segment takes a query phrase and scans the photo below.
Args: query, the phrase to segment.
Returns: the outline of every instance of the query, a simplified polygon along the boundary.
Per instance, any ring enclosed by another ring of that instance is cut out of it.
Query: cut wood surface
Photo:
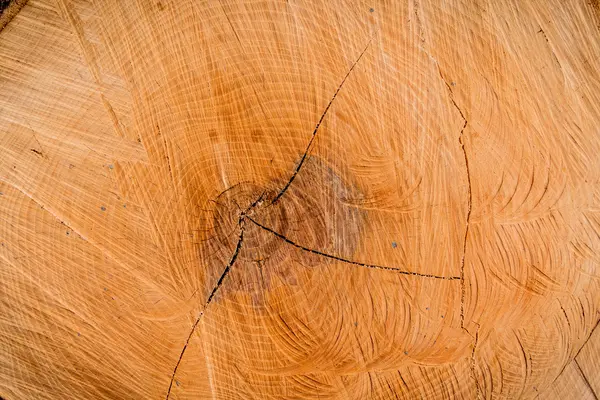
[[[193,0],[30,0],[0,32],[0,396],[4,399],[597,399],[600,394],[600,116],[600,6],[597,0],[489,1]]]

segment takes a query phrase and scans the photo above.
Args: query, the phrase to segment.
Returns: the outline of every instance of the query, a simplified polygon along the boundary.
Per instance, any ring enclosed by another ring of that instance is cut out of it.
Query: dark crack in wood
[[[244,230],[244,215],[242,214],[239,221],[240,233],[238,241],[234,252],[230,260],[226,266],[208,298],[202,310],[193,325],[178,359],[173,371],[170,381],[166,397],[166,400],[168,400],[177,371],[186,350],[199,322],[229,273],[238,256],[243,244]]]
[[[594,332],[600,325],[600,319],[598,319],[596,323],[590,332],[590,333],[582,345],[579,349],[577,353],[575,354],[574,359],[578,357],[581,351],[587,344],[592,336]]]
[[[575,366],[576,366],[581,376],[585,382],[593,396],[595,400],[598,400],[598,396],[595,391],[593,387],[590,383],[586,375],[581,368],[577,360],[575,358],[574,360]]]
[[[477,378],[476,371],[476,349],[478,344],[479,338],[479,328],[480,330],[479,324],[475,334],[475,336],[471,357],[471,374],[475,382],[476,398],[478,400],[481,398],[481,392]]]
[[[318,121],[313,131],[312,135],[300,161],[296,167],[290,178],[285,185],[276,196],[271,203],[271,205],[275,204],[283,196],[294,180],[302,167],[311,150],[311,149],[320,127],[329,110],[341,89],[349,76],[364,55],[372,41],[372,38],[352,65],[337,88]]]
[[[455,101],[452,89],[444,77],[440,69],[439,64],[436,63],[440,77],[446,86],[449,93],[449,97],[453,105],[460,115],[464,122],[460,132],[458,140],[463,154],[468,184],[468,197],[465,230],[463,242],[463,246],[460,264],[461,295],[460,318],[461,328],[464,328],[465,312],[466,286],[465,283],[465,261],[467,241],[469,230],[472,206],[472,190],[471,177],[469,165],[469,161],[465,147],[464,140],[464,132],[468,124],[468,120],[462,110]]]
[[[431,274],[427,274],[408,271],[400,268],[384,266],[360,262],[347,259],[337,256],[325,253],[318,250],[308,248],[297,243],[285,236],[247,216],[246,218],[260,228],[274,235],[289,244],[301,250],[341,262],[367,268],[391,271],[401,274],[420,277],[447,280],[461,280],[460,276],[444,276]]]
[[[582,350],[586,345],[590,339],[595,330],[600,324],[600,319],[599,319],[590,333],[573,358],[573,360],[577,358]],[[552,383],[556,382],[557,379],[562,375],[566,368],[569,364],[570,361],[564,364],[561,370],[556,376]]]
[[[460,314],[461,322],[461,327],[464,327],[464,321],[465,317],[464,306],[466,296],[465,273],[465,262],[467,241],[468,237],[472,206],[471,178],[468,158],[463,139],[463,134],[468,122],[466,119],[460,133],[459,140],[464,158],[468,184],[468,205],[466,218],[465,231],[464,235],[460,269],[461,285],[461,310]]]

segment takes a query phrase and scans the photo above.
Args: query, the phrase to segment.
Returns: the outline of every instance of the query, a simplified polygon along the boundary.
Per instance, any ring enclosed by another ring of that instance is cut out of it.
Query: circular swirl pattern
[[[215,206],[213,215],[214,239],[207,242],[208,254],[214,255],[209,261],[211,270],[221,270],[230,263],[243,230],[243,242],[236,257],[236,263],[256,263],[261,269],[261,278],[267,287],[275,274],[281,280],[292,284],[296,282],[291,266],[296,264],[309,268],[331,261],[307,249],[348,257],[352,256],[358,240],[361,221],[360,211],[356,208],[343,205],[345,197],[356,196],[357,190],[343,181],[334,171],[317,158],[311,157],[305,161],[302,172],[279,198],[280,191],[273,187],[285,187],[282,180],[273,183],[272,188],[263,188],[251,182],[242,182],[227,189],[214,199]],[[228,283],[232,289],[252,290],[247,283],[243,283],[246,267],[235,268],[242,273],[233,274],[230,278],[233,282]],[[316,185],[321,185],[328,190],[309,190]],[[266,265],[272,265],[278,268],[261,268]],[[295,246],[288,241],[301,245],[304,249]]]

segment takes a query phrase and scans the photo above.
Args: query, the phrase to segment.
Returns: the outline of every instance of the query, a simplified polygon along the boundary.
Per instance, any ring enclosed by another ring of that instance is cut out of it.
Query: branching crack
[[[466,246],[468,235],[472,201],[469,163],[463,139],[463,135],[468,123],[464,114],[453,98],[452,90],[442,75],[438,64],[438,70],[442,79],[448,88],[451,102],[460,114],[464,121],[459,137],[459,141],[464,157],[468,183],[468,206],[460,272],[460,276],[446,276],[413,272],[399,268],[365,263],[347,259],[302,246],[280,233],[256,221],[250,216],[252,209],[262,203],[266,192],[262,193],[253,203],[244,210],[240,210],[238,224],[240,232],[238,241],[235,250],[210,294],[202,310],[193,325],[184,345],[173,371],[165,400],[168,400],[177,371],[189,343],[201,319],[227,277],[236,261],[243,244],[246,219],[260,228],[272,234],[292,246],[304,251],[337,261],[362,267],[396,272],[400,274],[426,278],[446,280],[460,280],[461,286],[461,308],[460,312],[461,328],[464,328],[465,274],[464,275]],[[287,182],[274,198],[268,206],[275,204],[286,192],[300,171],[310,152],[319,129],[334,101],[348,78],[370,46],[371,39],[346,74],[337,88],[318,121],[306,148],[298,164]],[[478,332],[477,330],[472,355],[472,372],[475,377],[475,353],[478,340]],[[476,380],[478,396],[480,391]]]
[[[313,131],[312,135],[300,161],[286,184],[276,196],[271,203],[271,205],[275,204],[285,193],[296,177],[303,165],[307,157],[310,152],[318,131],[329,110],[341,89],[349,76],[364,55],[372,41],[370,39],[366,46],[359,56],[350,68],[337,88],[322,114]]]
[[[367,268],[393,271],[400,274],[428,278],[447,280],[457,280],[461,279],[460,276],[443,276],[431,274],[426,274],[408,271],[395,267],[391,267],[365,263],[350,260],[305,247],[295,242],[283,235],[247,216],[246,218],[260,228],[274,235],[289,244],[304,251],[308,252],[331,259],[349,264]]]
[[[228,275],[232,267],[235,262],[242,247],[244,236],[244,231],[245,213],[241,213],[238,224],[240,228],[239,238],[233,254],[209,296],[202,310],[193,325],[178,359],[173,371],[170,381],[167,393],[166,398],[168,400],[177,371],[185,352],[197,326],[205,312]]]
[[[465,300],[466,296],[465,275],[465,260],[467,241],[468,236],[472,205],[471,176],[469,166],[469,161],[465,147],[464,138],[464,132],[468,124],[466,117],[462,110],[455,101],[452,89],[442,74],[438,63],[436,63],[440,77],[445,84],[448,90],[450,99],[453,105],[459,113],[464,122],[460,132],[458,140],[463,154],[468,184],[468,198],[466,220],[465,230],[463,242],[463,246],[461,258],[460,270],[461,290],[461,301],[460,314],[461,328],[464,328],[465,312]]]

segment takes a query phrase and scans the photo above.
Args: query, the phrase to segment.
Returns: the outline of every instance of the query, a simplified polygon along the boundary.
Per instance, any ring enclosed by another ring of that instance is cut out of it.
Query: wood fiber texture
[[[600,7],[597,0],[464,0],[352,1],[30,0],[0,33],[0,396],[4,399],[597,399],[600,394],[600,139]]]
[[[0,30],[1,32],[4,28],[20,10],[27,2],[29,0],[0,0]]]

